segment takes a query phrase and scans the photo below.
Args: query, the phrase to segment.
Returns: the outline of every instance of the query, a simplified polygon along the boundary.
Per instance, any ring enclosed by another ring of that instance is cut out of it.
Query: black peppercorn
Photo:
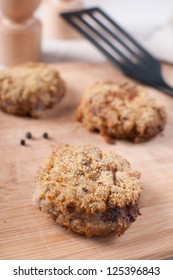
[[[26,133],[26,138],[29,139],[33,138],[32,137],[32,134],[29,132]]]
[[[20,145],[24,146],[25,144],[25,140],[23,139],[20,140]]]
[[[49,137],[47,132],[46,132],[44,133],[43,134],[43,138],[48,139],[48,137]]]

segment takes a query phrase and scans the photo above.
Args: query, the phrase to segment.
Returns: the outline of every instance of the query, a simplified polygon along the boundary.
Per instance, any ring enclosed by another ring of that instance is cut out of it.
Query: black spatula
[[[173,88],[168,85],[163,79],[161,69],[161,65],[159,61],[155,58],[146,50],[128,33],[104,12],[104,11],[97,7],[92,8],[80,10],[66,13],[62,13],[61,16],[68,22],[78,31],[101,51],[110,61],[114,63],[127,75],[133,78],[141,81],[159,89],[159,90],[163,91],[169,95],[173,96]]]

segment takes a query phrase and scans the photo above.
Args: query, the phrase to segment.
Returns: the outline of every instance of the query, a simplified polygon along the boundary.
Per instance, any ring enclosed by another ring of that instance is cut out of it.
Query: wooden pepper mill
[[[0,0],[0,8],[2,13],[2,17],[0,19],[0,64],[11,65],[22,63],[28,61],[37,61],[40,59],[41,49],[41,25],[40,21],[32,17],[33,13],[40,3],[41,0]]]
[[[69,12],[73,10],[83,9],[83,3],[79,0],[44,0],[43,5],[42,3],[43,21],[43,32],[44,36],[50,39],[71,39],[80,38],[80,36],[78,32],[77,32],[67,23],[65,21],[59,14],[63,12]]]

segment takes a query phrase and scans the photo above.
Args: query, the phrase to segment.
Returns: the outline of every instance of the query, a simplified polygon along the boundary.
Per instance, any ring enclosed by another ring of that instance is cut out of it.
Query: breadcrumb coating
[[[34,117],[38,117],[44,109],[50,108],[61,100],[65,93],[65,84],[59,74],[57,70],[48,64],[38,63],[29,62],[18,66],[8,68],[0,72],[0,108],[4,111],[11,114],[22,115],[28,115]]]
[[[127,139],[136,143],[148,140],[156,135],[164,129],[166,121],[166,113],[164,107],[157,104],[155,100],[147,95],[143,88],[126,84],[119,84],[108,82],[103,83],[97,83],[86,91],[77,110],[77,120],[83,123],[86,128],[91,131],[98,131],[108,142],[112,139]]]
[[[90,145],[79,146],[75,145],[63,145],[54,149],[44,166],[40,167],[36,175],[34,200],[38,206],[40,210],[46,213],[54,219],[57,223],[77,232],[87,236],[100,235],[104,235],[113,232],[120,235],[126,230],[139,214],[138,202],[142,189],[140,179],[140,173],[132,170],[128,161],[121,156],[115,153],[107,151],[103,152],[97,147]]]

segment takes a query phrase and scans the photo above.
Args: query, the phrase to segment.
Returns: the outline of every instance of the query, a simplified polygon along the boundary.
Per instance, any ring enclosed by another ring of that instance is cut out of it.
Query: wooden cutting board
[[[165,132],[149,142],[141,144],[133,144],[126,141],[117,141],[115,145],[106,144],[100,135],[89,132],[79,123],[75,119],[76,108],[84,89],[96,81],[102,80],[127,81],[128,79],[108,63],[98,64],[67,63],[56,65],[67,82],[67,92],[66,96],[59,106],[47,112],[39,119],[17,117],[0,112],[0,240],[0,259],[160,259],[173,257],[173,98],[146,86],[147,91],[166,107],[168,117],[168,121]],[[101,148],[118,152],[130,161],[134,169],[142,171],[143,193],[141,200],[141,210],[142,214],[124,235],[120,238],[112,236],[87,239],[81,235],[70,232],[58,226],[52,221],[47,219],[32,203],[32,198],[34,187],[34,175],[38,167],[51,151],[51,146],[54,142],[58,144],[67,143],[78,144],[89,143],[97,145]],[[19,146],[19,141],[30,130],[36,139],[27,141],[28,147]],[[173,78],[173,66],[164,66],[165,74],[169,81]],[[53,139],[47,140],[41,137],[46,130]]]

